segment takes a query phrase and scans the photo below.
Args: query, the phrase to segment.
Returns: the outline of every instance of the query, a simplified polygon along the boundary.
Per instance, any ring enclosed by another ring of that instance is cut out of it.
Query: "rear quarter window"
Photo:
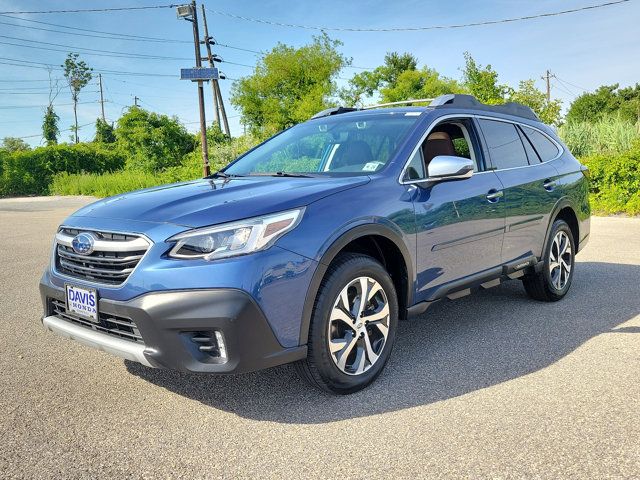
[[[552,160],[558,156],[560,152],[557,146],[545,135],[538,131],[528,127],[523,126],[522,129],[538,154],[541,160],[544,162]]]

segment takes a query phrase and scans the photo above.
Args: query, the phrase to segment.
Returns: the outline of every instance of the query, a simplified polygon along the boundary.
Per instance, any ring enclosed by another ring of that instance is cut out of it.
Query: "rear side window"
[[[558,148],[550,139],[540,132],[529,127],[522,126],[523,130],[535,149],[542,161],[545,162],[556,158],[560,152]]]
[[[525,150],[522,142],[514,124],[498,121],[481,119],[479,120],[493,164],[498,169],[503,169],[526,166],[529,164]]]

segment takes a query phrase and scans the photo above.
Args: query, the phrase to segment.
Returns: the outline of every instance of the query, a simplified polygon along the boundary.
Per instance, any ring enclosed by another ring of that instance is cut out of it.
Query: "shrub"
[[[49,184],[53,176],[59,172],[77,173],[84,172],[91,172],[96,173],[111,172],[122,168],[125,160],[123,155],[119,151],[95,144],[84,143],[75,145],[55,145],[37,148],[33,150],[15,152],[2,155],[2,179],[0,187],[0,193],[4,195],[12,195],[47,194]]]
[[[167,168],[159,172],[154,173],[137,170],[125,170],[101,175],[88,173],[70,174],[63,172],[58,174],[54,177],[49,190],[50,194],[65,195],[91,195],[101,197],[109,196],[130,191],[164,184],[196,179],[202,177],[202,159],[200,149],[185,156],[180,165]],[[210,164],[212,173],[219,170],[253,146],[257,142],[254,138],[247,136],[233,139],[227,142],[212,145],[210,149]]]
[[[151,172],[155,172],[168,167],[179,165],[184,155],[194,150],[195,142],[194,138],[177,119],[154,113],[132,106],[118,121],[115,131],[118,145],[127,155],[126,168]]]
[[[624,213],[631,215],[640,215],[640,141],[637,141],[629,151],[614,155],[598,155],[582,158],[581,162],[589,167],[591,178],[591,198],[593,210],[597,213],[609,214]]]
[[[575,157],[582,157],[605,153],[619,153],[630,149],[634,141],[640,137],[640,124],[635,124],[616,115],[610,115],[594,122],[572,122],[564,124],[558,129],[558,133]]]

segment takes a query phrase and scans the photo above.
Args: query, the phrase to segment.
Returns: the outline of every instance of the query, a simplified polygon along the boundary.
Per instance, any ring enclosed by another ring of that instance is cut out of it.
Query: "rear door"
[[[504,187],[504,197],[506,208],[506,226],[502,251],[502,263],[509,263],[515,260],[532,255],[541,256],[549,217],[558,197],[554,186],[559,174],[552,164],[543,162],[521,127],[514,123],[497,119],[481,118],[479,122],[485,141],[493,169]]]

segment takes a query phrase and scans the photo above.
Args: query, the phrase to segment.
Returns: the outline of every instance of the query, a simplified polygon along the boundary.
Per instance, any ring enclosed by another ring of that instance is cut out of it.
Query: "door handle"
[[[554,190],[556,186],[556,181],[548,179],[546,179],[543,184],[544,189],[550,192]]]
[[[504,192],[501,190],[491,189],[486,196],[486,197],[489,202],[493,203],[497,202],[500,198],[504,196]]]

